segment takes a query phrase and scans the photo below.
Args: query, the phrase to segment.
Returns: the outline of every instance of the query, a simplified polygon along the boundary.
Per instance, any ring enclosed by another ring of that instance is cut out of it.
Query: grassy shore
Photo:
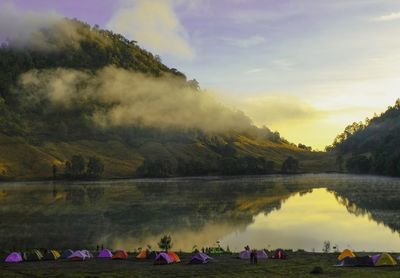
[[[204,265],[191,265],[187,264],[191,255],[186,253],[180,255],[182,260],[181,264],[167,265],[153,265],[151,260],[140,261],[136,260],[133,255],[126,261],[105,260],[95,259],[83,262],[72,262],[63,260],[55,261],[27,262],[16,264],[12,264],[0,263],[0,277],[164,277],[284,277],[312,277],[316,276],[325,277],[400,277],[400,267],[334,267],[336,260],[337,254],[323,254],[300,252],[288,253],[289,257],[287,260],[271,260],[261,261],[256,265],[252,265],[246,260],[242,260],[236,259],[237,255],[225,255],[215,256],[216,262]],[[310,274],[310,271],[317,266],[323,268],[323,273],[318,275]]]

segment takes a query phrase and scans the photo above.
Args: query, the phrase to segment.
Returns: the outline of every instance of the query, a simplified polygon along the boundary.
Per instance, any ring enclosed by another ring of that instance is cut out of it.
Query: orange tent
[[[143,250],[135,257],[138,259],[147,259],[147,252],[149,251],[145,250]]]
[[[178,255],[174,252],[168,252],[168,255],[174,263],[179,263],[181,261]]]
[[[128,259],[128,255],[127,252],[126,252],[123,250],[117,250],[112,257],[112,259],[118,259],[123,260]]]
[[[350,257],[356,257],[354,253],[350,250],[348,249],[344,249],[346,250],[343,250],[341,254],[338,256],[338,260],[341,261],[345,259],[343,258]]]

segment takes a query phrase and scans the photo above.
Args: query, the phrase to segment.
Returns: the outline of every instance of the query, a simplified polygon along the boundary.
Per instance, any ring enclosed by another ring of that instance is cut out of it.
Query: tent
[[[166,253],[164,252],[160,252],[156,257],[154,261],[154,264],[170,264],[174,262],[172,258]]]
[[[64,250],[61,254],[60,260],[61,259],[66,259],[74,253],[74,251],[70,249],[66,249],[68,250]]]
[[[355,257],[355,255],[351,250],[347,249],[343,250],[341,254],[338,256],[338,260],[341,261],[345,258],[348,257]]]
[[[61,256],[59,252],[55,250],[50,250],[46,252],[43,257],[43,260],[56,260]]]
[[[91,254],[92,253],[87,250],[83,250],[80,252],[82,252],[86,255],[87,259],[90,259],[95,257]]]
[[[268,256],[264,250],[257,250],[257,259],[268,259]]]
[[[214,259],[203,253],[200,252],[191,257],[189,264],[205,264],[210,262]]]
[[[97,257],[98,258],[106,259],[110,259],[114,256],[113,255],[111,251],[107,249],[104,249],[100,251]]]
[[[76,261],[83,261],[87,259],[89,259],[85,253],[81,251],[77,250],[78,251],[73,252],[73,254],[71,254],[68,258],[69,260]]]
[[[28,252],[24,252],[23,255],[23,259],[26,261],[38,261],[43,259],[43,255],[42,254],[39,250],[35,249],[31,250],[33,251]]]
[[[272,257],[274,259],[287,259],[287,254],[283,251],[285,250],[278,248],[280,249],[277,249]]]
[[[138,259],[147,259],[149,251],[147,250],[143,250],[135,257]]]
[[[250,259],[250,256],[251,252],[247,250],[244,250],[239,253],[239,258],[242,259]]]
[[[244,250],[239,253],[239,258],[242,259],[250,259],[251,253],[251,252],[252,251]],[[264,250],[257,250],[257,259],[267,259],[268,257],[268,256]]]
[[[22,259],[21,253],[17,252],[13,252],[11,253],[6,257],[5,262],[10,263],[18,263],[23,261],[23,257]]]
[[[376,261],[374,261],[374,266],[393,266],[397,265],[397,263],[396,261],[390,254],[386,253],[382,253]],[[375,257],[373,260],[376,259]]]
[[[400,256],[398,256],[397,258],[397,262],[398,260],[400,263]]]
[[[174,263],[178,263],[181,262],[181,261],[178,255],[174,252],[170,251],[169,253],[168,251],[168,256],[171,258]]]
[[[348,256],[344,258],[338,266],[345,266],[364,267],[368,267],[373,266],[373,262],[370,256],[350,257]]]
[[[116,259],[123,260],[128,259],[128,255],[127,252],[126,252],[123,250],[117,250],[112,257],[112,259]]]
[[[151,251],[151,252],[147,254],[147,258],[150,259],[154,260],[157,256],[158,255],[157,252],[153,251]]]
[[[378,260],[380,256],[380,254],[376,254],[376,255],[371,256],[371,259],[374,265],[375,265]]]

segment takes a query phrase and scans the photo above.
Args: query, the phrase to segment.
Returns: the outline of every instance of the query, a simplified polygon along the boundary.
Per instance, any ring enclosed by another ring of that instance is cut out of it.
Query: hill
[[[118,34],[75,20],[63,19],[39,29],[30,37],[23,40],[13,39],[2,44],[0,52],[0,179],[42,179],[54,176],[61,177],[66,173],[71,177],[83,177],[90,167],[108,178],[143,176],[205,175],[212,174],[262,174],[280,171],[282,163],[289,155],[300,161],[300,166],[293,171],[329,170],[332,159],[326,159],[324,154],[311,152],[307,147],[292,144],[267,128],[256,128],[242,112],[231,109],[216,101],[208,93],[201,90],[196,80],[188,80],[183,73],[162,63],[161,58],[143,49],[134,41],[130,41]],[[325,164],[318,163],[318,159],[324,157]]]
[[[346,127],[343,133],[339,134],[336,138],[332,146],[327,149],[336,152],[339,161],[345,162],[347,170],[354,173],[367,173],[396,176],[400,176],[400,100],[397,100],[394,106],[389,106],[387,110],[379,115],[375,115],[372,119],[368,119],[364,122],[354,123]]]

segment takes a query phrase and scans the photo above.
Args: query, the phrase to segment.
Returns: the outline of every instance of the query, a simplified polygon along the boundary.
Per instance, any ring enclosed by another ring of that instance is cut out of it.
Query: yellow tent
[[[59,252],[55,250],[51,250],[51,254],[52,252],[55,258],[56,259],[57,259],[61,256]]]
[[[397,263],[396,261],[390,254],[386,253],[382,253],[377,261],[376,260],[375,266],[393,266],[397,265]]]
[[[340,261],[344,260],[344,258],[349,257],[355,257],[355,255],[351,250],[347,249],[343,250],[342,252],[338,257],[339,262]]]

